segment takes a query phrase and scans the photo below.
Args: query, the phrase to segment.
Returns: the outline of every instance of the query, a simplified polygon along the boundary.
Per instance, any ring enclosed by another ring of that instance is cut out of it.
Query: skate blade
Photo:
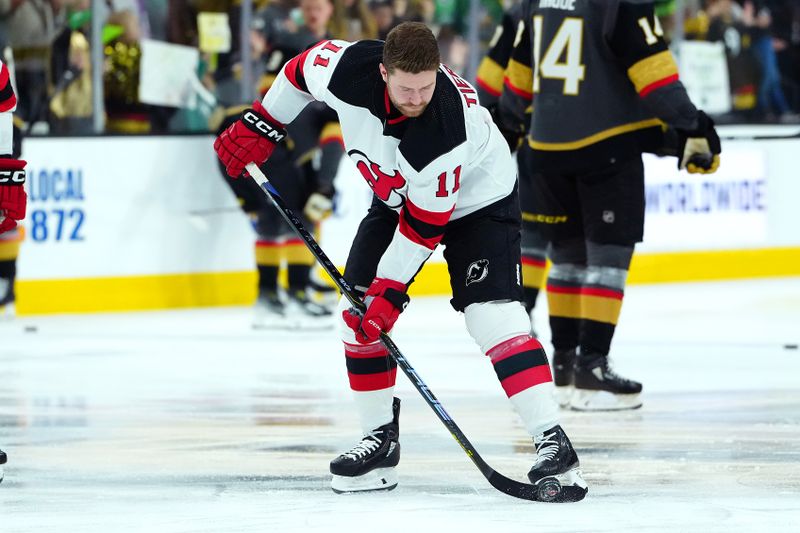
[[[254,320],[252,324],[252,329],[257,330],[282,330],[293,329],[290,323],[283,318],[278,319],[276,318],[271,318],[268,320]]]
[[[336,324],[333,319],[333,315],[317,316],[309,315],[297,312],[299,313],[288,313],[286,316],[286,322],[288,329],[296,329],[308,331],[322,331],[332,329]]]
[[[334,325],[335,325],[332,317],[323,317],[321,318],[295,318],[297,319],[287,318],[287,329],[305,331],[324,331],[333,329]]]
[[[615,394],[605,391],[586,390],[576,389],[575,390],[570,401],[570,409],[577,411],[608,411],[633,410],[642,407],[642,402],[639,393],[631,394]]]
[[[576,502],[584,499],[588,491],[588,485],[582,477],[581,471],[577,468],[572,468],[566,472],[553,476],[549,476],[541,479],[534,483],[537,488],[537,497],[538,501],[550,503],[561,503]]]
[[[568,408],[575,388],[571,385],[565,386],[558,386],[554,387],[554,398],[559,407],[564,408]]]
[[[351,477],[347,476],[332,475],[331,487],[334,492],[339,494],[370,491],[391,490],[397,487],[398,479],[394,466],[388,468],[377,468],[363,475]]]

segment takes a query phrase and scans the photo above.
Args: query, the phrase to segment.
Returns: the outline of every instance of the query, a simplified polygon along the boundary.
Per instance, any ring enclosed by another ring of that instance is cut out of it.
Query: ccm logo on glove
[[[345,323],[355,334],[356,341],[363,344],[377,341],[380,337],[381,332],[389,332],[403,310],[408,306],[409,298],[406,293],[407,288],[404,283],[383,278],[376,278],[370,286],[365,295],[365,301],[369,301],[363,316],[358,312],[352,309],[343,311],[342,316]]]
[[[245,111],[240,118],[219,135],[214,144],[214,149],[225,167],[229,176],[236,178],[240,176],[244,170],[246,164],[253,162],[259,165],[268,159],[277,145],[287,136],[282,124],[272,118],[259,101],[255,101],[252,108]]]
[[[21,185],[26,182],[26,172],[23,170],[0,170],[0,184],[10,184]]]
[[[277,130],[251,110],[247,110],[243,115],[243,119],[248,128],[262,135],[276,143],[282,142],[286,134]]]

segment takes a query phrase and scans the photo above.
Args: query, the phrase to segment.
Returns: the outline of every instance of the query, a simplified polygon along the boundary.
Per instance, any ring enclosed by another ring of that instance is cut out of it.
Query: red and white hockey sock
[[[490,349],[486,355],[490,358],[503,388],[522,419],[523,423],[531,436],[537,435],[558,423],[558,407],[553,397],[554,392],[551,372],[547,357],[540,343],[529,335],[521,335],[505,341]]]
[[[393,417],[392,407],[396,377],[396,364],[383,345],[379,343],[367,344],[356,344],[344,342],[347,369],[350,384],[364,434],[392,421]]]

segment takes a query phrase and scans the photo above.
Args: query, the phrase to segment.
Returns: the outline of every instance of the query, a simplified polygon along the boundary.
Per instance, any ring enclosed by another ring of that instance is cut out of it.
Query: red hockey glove
[[[367,305],[367,309],[363,317],[354,310],[350,309],[343,312],[343,318],[348,327],[355,332],[356,339],[359,343],[366,344],[378,340],[382,331],[389,332],[398,318],[409,302],[409,298],[406,293],[406,285],[397,281],[380,278],[376,278],[369,288],[365,296],[365,301],[372,297]]]
[[[695,130],[677,130],[679,138],[678,153],[678,170],[686,168],[689,173],[710,174],[716,172],[720,163],[721,144],[720,139],[715,129],[713,120],[702,111],[699,110],[698,125]]]
[[[22,160],[0,158],[0,234],[16,227],[17,223],[25,218],[27,197],[24,187],[26,176],[25,169],[26,161]]]
[[[218,156],[224,165],[229,176],[237,178],[241,175],[246,164],[253,162],[259,165],[266,161],[272,153],[276,145],[284,139],[286,134],[283,124],[272,118],[262,106],[259,101],[255,101],[252,108],[244,111],[241,118],[232,124],[216,138],[214,148]]]

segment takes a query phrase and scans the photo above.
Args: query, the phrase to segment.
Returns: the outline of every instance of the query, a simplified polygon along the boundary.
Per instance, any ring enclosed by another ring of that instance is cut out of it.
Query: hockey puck
[[[27,325],[24,327],[24,331],[27,333],[34,333],[38,332],[38,327],[34,325]]]
[[[784,347],[784,349],[789,350],[796,350],[799,348],[798,344],[785,344]]]

